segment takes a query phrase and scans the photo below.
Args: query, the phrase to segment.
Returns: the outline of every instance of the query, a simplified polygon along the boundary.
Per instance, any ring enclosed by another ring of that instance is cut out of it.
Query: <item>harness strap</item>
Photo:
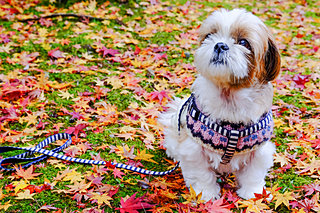
[[[61,151],[67,147],[72,143],[72,139],[70,134],[64,133],[58,133],[47,138],[34,147],[29,148],[27,147],[18,147],[4,146],[0,147],[0,153],[5,153],[10,151],[19,150],[23,150],[27,151],[21,154],[10,157],[5,158],[0,160],[0,171],[16,171],[12,168],[6,168],[5,165],[15,163],[30,162],[23,165],[22,168],[28,167],[36,163],[49,157],[54,157],[61,160],[69,161],[84,164],[104,165],[112,167],[115,167],[147,175],[161,176],[166,175],[171,173],[179,167],[179,161],[173,169],[161,172],[148,170],[137,167],[124,164],[120,163],[84,159],[71,157],[61,154],[57,153]],[[68,139],[63,145],[52,150],[47,150],[42,148],[51,143],[63,139]],[[39,153],[43,155],[37,157],[27,157],[34,154]]]
[[[185,102],[182,106],[179,112],[178,117],[178,131],[180,135],[181,123],[181,116],[186,107],[188,107],[191,102],[191,101],[194,97],[194,96],[192,93],[191,95]]]
[[[236,130],[231,130],[227,146],[225,151],[221,159],[221,163],[224,164],[228,164],[232,158],[235,152],[239,138],[240,132]]]

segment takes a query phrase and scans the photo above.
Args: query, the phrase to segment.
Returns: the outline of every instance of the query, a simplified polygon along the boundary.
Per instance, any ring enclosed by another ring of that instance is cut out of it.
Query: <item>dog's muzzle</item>
[[[216,65],[221,64],[223,65],[228,63],[226,61],[225,59],[225,56],[229,48],[227,44],[222,42],[218,42],[214,47],[214,51],[213,56],[210,62]]]

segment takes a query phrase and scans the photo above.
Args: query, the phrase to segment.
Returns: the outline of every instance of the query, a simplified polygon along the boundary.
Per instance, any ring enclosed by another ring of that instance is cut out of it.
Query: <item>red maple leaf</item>
[[[320,139],[314,139],[316,140],[312,140],[312,144],[311,147],[316,149],[320,149]]]
[[[113,173],[115,178],[120,177],[118,178],[122,179],[122,176],[125,174],[119,170],[120,169],[114,168]]]
[[[79,132],[86,133],[83,131],[84,127],[85,129],[87,125],[85,124],[78,124],[80,125],[76,125],[75,127],[69,127],[65,132],[69,134],[73,134],[72,133],[77,137],[75,138],[78,138],[78,134],[81,133]]]
[[[264,187],[263,190],[262,194],[254,193],[255,197],[254,201],[255,200],[258,200],[263,199],[263,201],[268,202],[267,200],[271,198],[271,193],[266,191],[266,190]]]
[[[74,146],[70,148],[68,148],[68,149],[64,151],[66,156],[74,157],[80,154],[81,153],[79,149],[77,148],[79,147]]]
[[[72,118],[75,119],[80,119],[78,120],[83,119],[84,119],[84,116],[81,114],[77,112],[73,111],[67,114],[72,115]]]
[[[49,51],[48,54],[49,57],[57,59],[58,58],[64,58],[63,53],[63,52],[59,50],[59,47],[58,47],[54,49]]]
[[[100,186],[104,185],[101,181],[105,178],[102,176],[97,176],[97,177],[93,175],[91,175],[87,177],[88,180],[92,182],[92,184],[97,185],[95,186]]]
[[[134,54],[137,55],[141,52],[141,49],[137,46],[136,45]]]
[[[165,53],[161,54],[155,54],[154,60],[155,59],[157,61],[161,60],[162,59],[167,59],[167,54]]]
[[[305,82],[306,84],[309,80],[310,75],[305,75],[298,74],[294,75],[292,79],[296,84],[297,87],[303,89],[305,88]]]
[[[154,206],[148,203],[144,202],[143,203],[144,197],[144,196],[136,198],[137,197],[135,197],[137,193],[134,193],[133,195],[126,200],[125,201],[122,197],[120,203],[121,204],[121,208],[116,208],[116,210],[120,210],[120,213],[138,213],[140,212],[136,210],[146,209]]]
[[[40,207],[37,211],[37,212],[40,211],[48,211],[55,210],[59,209],[51,205],[44,205]]]
[[[165,98],[170,99],[166,91],[164,90],[163,90],[159,92],[157,91],[151,92],[148,96],[150,100],[159,100],[160,104],[162,102],[163,98]]]
[[[38,124],[36,126],[37,129],[45,129],[45,126],[50,123],[48,122],[42,122],[42,120],[40,120]]]
[[[115,49],[109,49],[104,46],[102,48],[98,50],[98,52],[103,54],[103,57],[107,56],[105,55],[112,56],[116,56],[114,55],[119,53],[119,51]]]
[[[49,26],[54,26],[54,24],[50,19],[40,18],[39,22],[42,26],[51,27]]]
[[[111,160],[107,161],[105,161],[105,166],[111,168],[115,168],[115,164],[114,166],[111,162]]]
[[[209,212],[229,213],[231,213],[230,209],[233,207],[233,204],[229,204],[225,199],[225,196],[220,197],[222,198],[213,201],[211,200],[205,204],[205,209]]]
[[[26,86],[22,84],[19,80],[15,80],[15,81],[11,83],[7,82],[6,83],[2,85],[2,99],[14,100],[18,100],[19,98],[24,97],[26,93],[30,91],[30,89]]]
[[[311,195],[312,194],[317,191],[318,192],[320,192],[320,184],[312,183],[307,185],[306,185],[302,187],[306,192],[305,196]]]

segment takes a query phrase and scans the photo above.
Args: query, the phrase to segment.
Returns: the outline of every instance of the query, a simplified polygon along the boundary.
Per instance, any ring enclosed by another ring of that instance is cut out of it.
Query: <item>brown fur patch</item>
[[[216,26],[212,26],[211,30],[209,32],[201,33],[199,36],[199,40],[200,46],[201,44],[204,40],[207,35],[210,34],[214,34],[218,32],[219,27],[217,24]]]
[[[250,34],[248,31],[249,30],[244,27],[246,26],[241,26],[237,24],[233,24],[233,27],[230,28],[233,29],[230,34],[235,41],[236,43],[241,39],[248,39]]]
[[[266,74],[265,75],[265,80],[268,81],[273,81],[279,75],[281,66],[281,61],[279,52],[274,42],[274,41],[269,38],[268,43],[268,49],[267,51],[264,59],[265,69]]]
[[[238,89],[242,88],[249,87],[253,84],[256,78],[260,84],[265,84],[270,81],[274,80],[280,73],[280,55],[277,49],[268,29],[264,26],[260,26],[262,30],[255,36],[260,36],[260,42],[265,42],[263,50],[265,52],[262,54],[255,54],[254,51],[258,51],[252,43],[250,43],[251,46],[251,53],[247,55],[248,61],[249,61],[248,76],[242,79],[233,82],[230,85],[231,88]],[[242,26],[238,23],[233,24],[234,30],[230,33],[237,43],[241,39],[246,39],[250,42],[250,34],[252,34],[247,26]]]

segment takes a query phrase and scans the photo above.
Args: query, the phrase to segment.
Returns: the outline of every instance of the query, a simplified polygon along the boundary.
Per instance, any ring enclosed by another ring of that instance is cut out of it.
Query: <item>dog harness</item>
[[[213,151],[216,151],[222,154],[221,164],[228,164],[235,153],[243,153],[247,151],[251,151],[271,138],[273,131],[273,124],[272,112],[271,110],[263,115],[256,124],[245,125],[241,123],[237,124],[223,121],[214,121],[207,115],[201,112],[196,102],[196,97],[192,94],[189,98],[183,105],[179,113],[178,126],[178,130],[180,131],[181,122],[180,122],[182,113],[185,109],[187,110],[186,117],[186,126],[189,132],[196,140],[199,143],[203,146]]]

